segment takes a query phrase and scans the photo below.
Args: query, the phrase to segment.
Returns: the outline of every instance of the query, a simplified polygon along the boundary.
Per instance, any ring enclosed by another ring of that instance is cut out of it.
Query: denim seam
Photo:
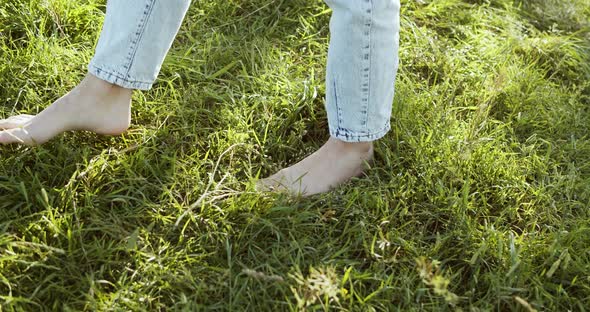
[[[369,21],[368,31],[369,33],[368,44],[369,50],[368,48],[369,57],[368,64],[369,68],[372,68],[374,59],[372,53],[373,52],[371,47],[373,39],[373,24],[374,4],[373,0],[368,0],[370,6],[369,13],[370,13],[368,17]],[[369,71],[367,79],[367,98],[370,98],[371,94],[371,71]],[[366,111],[367,109],[366,118],[367,118],[366,125],[367,132],[368,132],[369,122],[369,116],[371,116],[371,112],[369,111],[371,108],[370,102],[367,102],[367,106]]]
[[[140,21],[136,33],[135,32],[136,37],[132,40],[129,53],[127,57],[129,63],[123,66],[126,70],[125,76],[128,77],[134,62],[135,56],[139,47],[140,42],[143,37],[146,27],[148,23],[147,22],[151,15],[156,0],[150,0],[146,5],[143,15],[143,17]]]
[[[363,69],[363,76],[361,90],[363,95],[362,100],[362,112],[363,116],[362,119],[361,124],[366,131],[368,131],[369,108],[370,86],[370,79],[371,57],[371,33],[372,21],[371,17],[372,13],[372,0],[363,0],[367,5],[365,11],[367,14],[363,22],[364,26],[363,34],[365,41],[363,44],[363,48],[362,63],[364,64]]]
[[[333,85],[334,103],[335,107],[336,105],[337,117],[337,127],[340,128],[342,124],[342,112],[341,108],[339,104],[338,90],[337,85],[337,80],[334,76],[333,81]]]

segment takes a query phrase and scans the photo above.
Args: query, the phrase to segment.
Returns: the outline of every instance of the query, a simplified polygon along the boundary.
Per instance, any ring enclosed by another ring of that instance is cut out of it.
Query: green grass
[[[153,91],[135,93],[132,130],[120,137],[101,137],[85,133],[68,133],[39,148],[0,147],[0,311],[83,310],[386,311],[390,310],[459,311],[584,311],[590,304],[590,0],[537,0],[533,1],[483,0],[402,1],[401,63],[390,133],[376,145],[376,164],[365,176],[330,193],[306,199],[255,193],[251,182],[254,177],[265,176],[317,149],[327,138],[323,83],[327,45],[329,13],[321,0],[194,1]],[[0,116],[39,112],[83,78],[103,19],[104,1],[28,0],[0,0]]]

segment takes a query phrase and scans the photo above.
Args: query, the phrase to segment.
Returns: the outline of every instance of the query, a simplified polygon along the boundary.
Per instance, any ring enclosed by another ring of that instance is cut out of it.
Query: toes
[[[275,190],[276,188],[276,182],[270,179],[270,178],[260,180],[256,181],[255,188],[258,192],[271,192]]]
[[[29,134],[24,128],[15,128],[7,130],[0,131],[0,144],[11,144],[13,143],[26,145],[31,146],[35,145],[33,138]]]
[[[22,114],[24,115],[13,116],[9,117],[10,118],[0,120],[0,129],[10,129],[20,127],[22,126],[29,121],[35,116],[31,115],[26,115]]]
[[[258,181],[255,186],[257,191],[262,192],[287,193],[297,196],[303,196],[308,195],[306,191],[307,187],[302,183],[302,177],[295,180],[288,178],[288,173],[283,169],[274,175]]]
[[[255,186],[257,191],[262,192],[280,192],[286,190],[285,183],[285,179],[283,175],[277,174],[271,176],[257,181]]]

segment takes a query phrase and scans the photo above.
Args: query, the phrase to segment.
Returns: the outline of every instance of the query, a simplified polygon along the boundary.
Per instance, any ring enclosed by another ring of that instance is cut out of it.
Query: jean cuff
[[[387,134],[391,128],[389,123],[380,130],[373,132],[356,132],[341,128],[330,128],[330,135],[333,137],[343,141],[352,143],[357,142],[370,142],[375,141],[381,138]]]
[[[151,89],[153,82],[145,82],[132,80],[124,77],[125,75],[112,70],[106,70],[104,66],[98,66],[91,63],[88,68],[89,72],[100,79],[124,88],[130,89],[147,90]]]

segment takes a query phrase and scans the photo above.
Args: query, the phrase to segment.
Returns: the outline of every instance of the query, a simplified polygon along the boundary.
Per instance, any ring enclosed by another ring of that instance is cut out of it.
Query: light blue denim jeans
[[[382,137],[389,131],[396,73],[398,68],[399,18],[400,5],[399,0],[325,0],[333,11],[330,23],[330,41],[326,79],[326,106],[331,136],[347,142],[373,141]],[[151,88],[190,4],[190,0],[108,0],[106,16],[95,54],[89,65],[89,72],[101,79],[126,88],[147,90]]]

